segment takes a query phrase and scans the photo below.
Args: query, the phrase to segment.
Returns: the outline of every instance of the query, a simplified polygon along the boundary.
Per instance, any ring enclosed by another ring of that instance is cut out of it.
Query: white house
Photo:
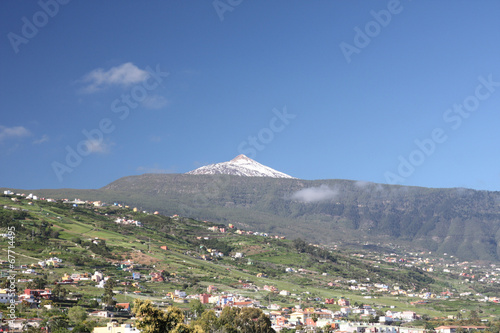
[[[141,331],[139,330],[130,324],[121,324],[121,325],[116,322],[113,321],[108,323],[106,327],[95,327],[93,331],[93,333],[136,333]]]
[[[39,327],[42,320],[43,319],[35,318],[29,319],[19,318],[15,318],[17,319],[6,321],[8,322],[9,330],[20,332],[26,330],[26,328],[31,327]]]
[[[342,314],[349,315],[352,311],[353,310],[349,307],[341,307],[340,311],[341,311]]]
[[[96,282],[98,283],[102,281],[104,277],[102,272],[96,271],[92,277],[91,280]]]
[[[404,321],[412,321],[418,318],[415,312],[411,311],[402,311],[401,314],[400,318]]]
[[[107,318],[114,316],[113,315],[110,311],[100,310],[102,311],[96,310],[98,311],[94,311],[89,314],[90,316],[94,316],[98,317]]]

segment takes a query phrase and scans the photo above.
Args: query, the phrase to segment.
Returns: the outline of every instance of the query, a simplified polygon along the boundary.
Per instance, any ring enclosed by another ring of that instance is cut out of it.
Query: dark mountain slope
[[[158,209],[170,213],[178,213],[198,218],[236,224],[246,228],[282,234],[291,237],[301,237],[325,243],[342,241],[357,242],[392,242],[458,256],[465,259],[479,259],[498,260],[500,256],[500,196],[498,192],[477,191],[464,189],[435,189],[384,185],[344,180],[321,180],[311,181],[292,179],[251,178],[225,175],[148,175],[121,178],[102,189],[121,193],[120,197],[127,195],[133,203],[149,209]]]

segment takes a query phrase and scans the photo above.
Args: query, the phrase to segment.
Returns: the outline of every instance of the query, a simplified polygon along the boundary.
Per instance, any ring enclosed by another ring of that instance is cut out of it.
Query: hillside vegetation
[[[61,289],[59,285],[65,275],[101,272],[115,281],[114,296],[117,302],[131,302],[136,299],[149,299],[161,306],[168,306],[165,295],[177,290],[196,295],[206,292],[207,288],[251,298],[266,306],[272,303],[292,307],[300,303],[305,307],[326,307],[339,311],[339,305],[326,305],[325,300],[345,297],[355,304],[372,304],[381,313],[387,310],[398,311],[411,310],[428,319],[435,317],[443,318],[461,312],[478,310],[481,318],[494,319],[499,308],[497,304],[481,302],[468,298],[451,302],[439,297],[422,303],[420,294],[438,295],[444,290],[452,290],[456,293],[471,290],[462,277],[428,272],[414,265],[406,265],[404,261],[391,262],[379,259],[391,254],[378,255],[378,260],[369,252],[353,253],[346,249],[322,247],[299,239],[289,240],[266,234],[227,228],[223,225],[200,221],[175,215],[171,216],[134,211],[130,208],[114,206],[97,207],[87,204],[74,206],[68,203],[23,199],[12,201],[15,196],[2,196],[0,200],[0,227],[2,231],[15,229],[14,241],[6,237],[1,240],[5,259],[8,242],[15,244],[16,286],[18,291],[31,287]],[[64,285],[65,295],[79,295],[77,301],[62,297],[56,302],[59,307],[81,306],[90,311],[101,307],[95,300],[106,299],[106,289],[98,289],[91,280]],[[498,295],[499,289],[495,285],[474,284],[474,288],[490,296]],[[63,261],[55,267],[39,268],[39,262],[55,256]],[[22,317],[33,316],[27,308],[19,306],[15,315]],[[34,266],[37,276],[21,270],[18,265]],[[141,226],[116,223],[117,219],[141,222]],[[165,278],[161,283],[150,280],[155,272]],[[131,285],[132,272],[140,273],[142,278]],[[8,271],[9,261],[3,261],[3,271]],[[383,293],[377,285],[391,287]],[[389,290],[401,290],[405,293],[390,294]],[[282,290],[289,290],[289,295],[277,294]]]
[[[156,268],[178,273],[194,266],[219,274],[225,274],[227,286],[238,283],[236,276],[247,276],[264,284],[271,282],[328,288],[328,283],[337,280],[369,280],[374,283],[386,283],[397,284],[406,289],[420,290],[432,284],[433,278],[418,269],[402,268],[394,269],[400,266],[375,267],[369,263],[351,256],[346,252],[329,250],[298,239],[291,241],[268,236],[238,234],[234,228],[221,233],[217,230],[225,226],[176,216],[171,217],[133,211],[129,208],[122,208],[114,206],[98,208],[81,206],[74,207],[70,204],[33,201],[31,205],[22,202],[12,203],[2,198],[0,203],[8,209],[0,208],[0,227],[4,232],[8,227],[16,229],[15,247],[22,261],[35,264],[40,260],[55,255],[68,265],[92,270],[96,267],[114,269],[114,264],[129,259],[145,265],[144,270],[156,263]],[[213,277],[207,277],[205,271],[192,272],[192,286],[204,280],[209,282]],[[116,223],[117,218],[140,221],[143,227]],[[311,273],[305,279],[303,274],[291,274],[286,272],[287,267],[293,267],[295,271],[303,269]],[[222,253],[221,257],[211,255],[212,250]],[[266,279],[255,278],[258,273],[265,275]],[[191,264],[179,263],[189,257]],[[233,258],[235,253],[241,253],[240,259]],[[227,274],[227,270],[235,270],[234,274]]]

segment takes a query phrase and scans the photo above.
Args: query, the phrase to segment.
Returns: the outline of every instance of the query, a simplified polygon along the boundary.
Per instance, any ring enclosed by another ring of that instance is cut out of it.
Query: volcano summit
[[[294,179],[294,177],[288,175],[261,164],[246,156],[241,154],[230,161],[204,166],[186,173],[188,174],[195,175],[210,174],[208,175],[220,174],[224,174],[248,177],[260,177],[283,178],[287,178]]]

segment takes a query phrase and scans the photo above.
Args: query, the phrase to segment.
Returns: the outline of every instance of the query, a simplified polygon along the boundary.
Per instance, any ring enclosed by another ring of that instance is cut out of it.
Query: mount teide
[[[253,160],[242,154],[227,162],[208,165],[189,172],[186,174],[199,175],[210,175],[223,174],[250,177],[260,177],[283,178],[295,178],[288,175],[261,164]]]
[[[41,190],[32,192],[41,196],[57,198],[69,197],[110,202],[122,202],[132,206],[151,211],[157,210],[168,215],[177,214],[198,219],[234,224],[241,229],[267,232],[292,238],[300,237],[315,243],[370,244],[380,246],[388,244],[398,245],[414,251],[424,250],[453,255],[464,260],[485,260],[498,261],[500,257],[500,192],[479,191],[464,189],[438,189],[377,184],[346,180],[306,180],[296,179],[260,164],[242,155],[230,161],[203,167],[186,174],[147,174],[121,178],[98,190]]]

